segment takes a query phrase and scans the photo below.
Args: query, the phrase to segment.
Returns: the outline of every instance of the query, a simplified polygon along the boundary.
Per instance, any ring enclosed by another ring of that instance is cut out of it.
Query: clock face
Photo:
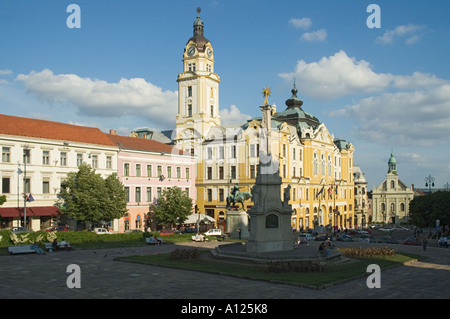
[[[208,48],[207,51],[207,55],[210,59],[212,55],[212,52],[211,48]]]
[[[188,56],[192,56],[194,55],[196,50],[195,47],[196,46],[190,46],[187,51]]]

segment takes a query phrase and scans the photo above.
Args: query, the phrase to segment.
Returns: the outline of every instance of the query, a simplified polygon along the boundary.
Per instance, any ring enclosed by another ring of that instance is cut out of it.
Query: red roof
[[[113,146],[115,145],[102,131],[97,128],[74,125],[50,121],[5,115],[0,114],[0,134],[48,139],[54,140],[79,142],[92,144]]]
[[[183,152],[183,151],[166,144],[154,140],[135,137],[130,137],[108,134],[107,135],[113,143],[123,149],[136,150],[155,152],[164,153],[168,153],[177,154],[184,155],[182,154],[188,155],[188,153]]]

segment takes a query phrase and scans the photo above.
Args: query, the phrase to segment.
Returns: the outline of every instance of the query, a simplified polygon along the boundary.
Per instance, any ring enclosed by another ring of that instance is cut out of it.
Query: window
[[[10,162],[11,155],[11,151],[10,147],[2,147],[2,162]]]
[[[43,194],[49,194],[50,192],[50,190],[49,181],[43,181]]]
[[[223,166],[219,166],[219,179],[224,179],[224,168]]]
[[[321,175],[325,175],[326,174],[325,169],[325,157],[323,153],[321,155]]]
[[[286,157],[286,146],[287,145],[283,144],[283,157]]]
[[[192,117],[192,104],[188,104],[188,116],[191,117]]]
[[[80,166],[83,162],[83,154],[79,153],[77,153],[77,167]]]
[[[151,177],[152,175],[152,165],[147,165],[147,177]]]
[[[224,159],[224,146],[219,146],[219,159]]]
[[[162,194],[162,189],[163,188],[159,187],[157,189],[157,199],[161,198]]]
[[[93,168],[97,168],[98,166],[98,155],[92,155],[92,166]]]
[[[135,169],[136,167],[136,177],[141,177],[141,164],[136,164]]]
[[[256,178],[256,165],[250,165],[250,178]]]
[[[214,107],[212,104],[210,107],[210,114],[212,118],[214,115]]]
[[[181,177],[181,167],[177,167],[176,170],[176,175],[177,179],[180,179]]]
[[[139,203],[141,200],[141,187],[136,187],[135,190],[135,202]]]
[[[212,189],[208,189],[207,192],[207,198],[210,203],[212,200]]]
[[[130,190],[128,186],[127,186],[123,189],[125,189],[126,197],[127,202],[130,202]]]
[[[236,153],[236,145],[232,145],[231,148],[231,158],[236,158],[237,154]]]
[[[107,169],[111,169],[112,167],[112,158],[111,156],[107,156],[106,159],[106,167]]]
[[[236,166],[231,166],[231,177],[232,179],[236,179]]]
[[[67,153],[65,152],[60,152],[60,166],[67,166]]]
[[[26,180],[25,178],[25,192],[26,194],[31,193],[30,180],[28,177]]]
[[[212,159],[213,153],[212,147],[208,147],[207,150],[207,159]]]
[[[2,180],[2,189],[1,193],[6,194],[10,193],[10,178],[8,177],[3,177]]]
[[[124,163],[124,176],[129,176],[129,165],[131,164],[127,163]]]
[[[152,189],[151,187],[147,187],[146,190],[146,192],[147,202],[151,202],[152,200]]]
[[[50,165],[50,152],[48,150],[44,150],[43,153],[42,164],[45,165]]]
[[[210,180],[212,179],[212,167],[207,167],[207,179]]]
[[[189,167],[186,167],[185,172],[185,176],[186,174],[185,178],[188,179],[190,178],[190,171]]]
[[[314,153],[313,158],[313,172],[314,174],[318,174],[318,157],[317,153]]]
[[[224,189],[219,189],[219,201],[222,202],[224,201]]]
[[[167,178],[171,178],[172,176],[172,168],[173,167],[169,166],[167,168]]]
[[[188,97],[192,97],[192,86],[188,86]]]
[[[162,167],[163,166],[159,165],[157,167],[157,176],[160,177],[161,177],[162,173],[163,175],[162,171]]]

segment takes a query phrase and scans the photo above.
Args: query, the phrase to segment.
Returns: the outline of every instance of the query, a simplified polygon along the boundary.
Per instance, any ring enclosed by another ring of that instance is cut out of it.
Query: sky
[[[369,190],[379,186],[385,179],[391,151],[396,159],[399,178],[406,186],[425,187],[425,177],[434,177],[435,188],[442,188],[450,182],[450,54],[450,2],[443,0],[418,1],[414,0],[341,0],[280,0],[276,1],[262,0],[162,0],[1,0],[0,5],[0,113],[95,127],[105,132],[115,128],[120,135],[128,135],[133,129],[145,127],[162,130],[174,129],[177,109],[177,76],[182,70],[182,59],[185,45],[193,33],[193,24],[199,6],[204,24],[204,34],[214,47],[215,71],[221,79],[219,105],[222,124],[242,123],[246,120],[261,115],[259,107],[264,100],[262,89],[269,86],[272,91],[269,102],[284,111],[295,79],[298,95],[304,102],[302,110],[317,117],[334,136],[352,143],[355,147],[354,164],[360,166],[365,175]]]

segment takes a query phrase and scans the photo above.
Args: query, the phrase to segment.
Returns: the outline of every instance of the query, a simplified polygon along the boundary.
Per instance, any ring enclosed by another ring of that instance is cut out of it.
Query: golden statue
[[[266,87],[264,88],[262,93],[265,98],[264,103],[264,105],[267,105],[268,103],[268,97],[269,97],[271,93],[271,89],[268,87]]]

